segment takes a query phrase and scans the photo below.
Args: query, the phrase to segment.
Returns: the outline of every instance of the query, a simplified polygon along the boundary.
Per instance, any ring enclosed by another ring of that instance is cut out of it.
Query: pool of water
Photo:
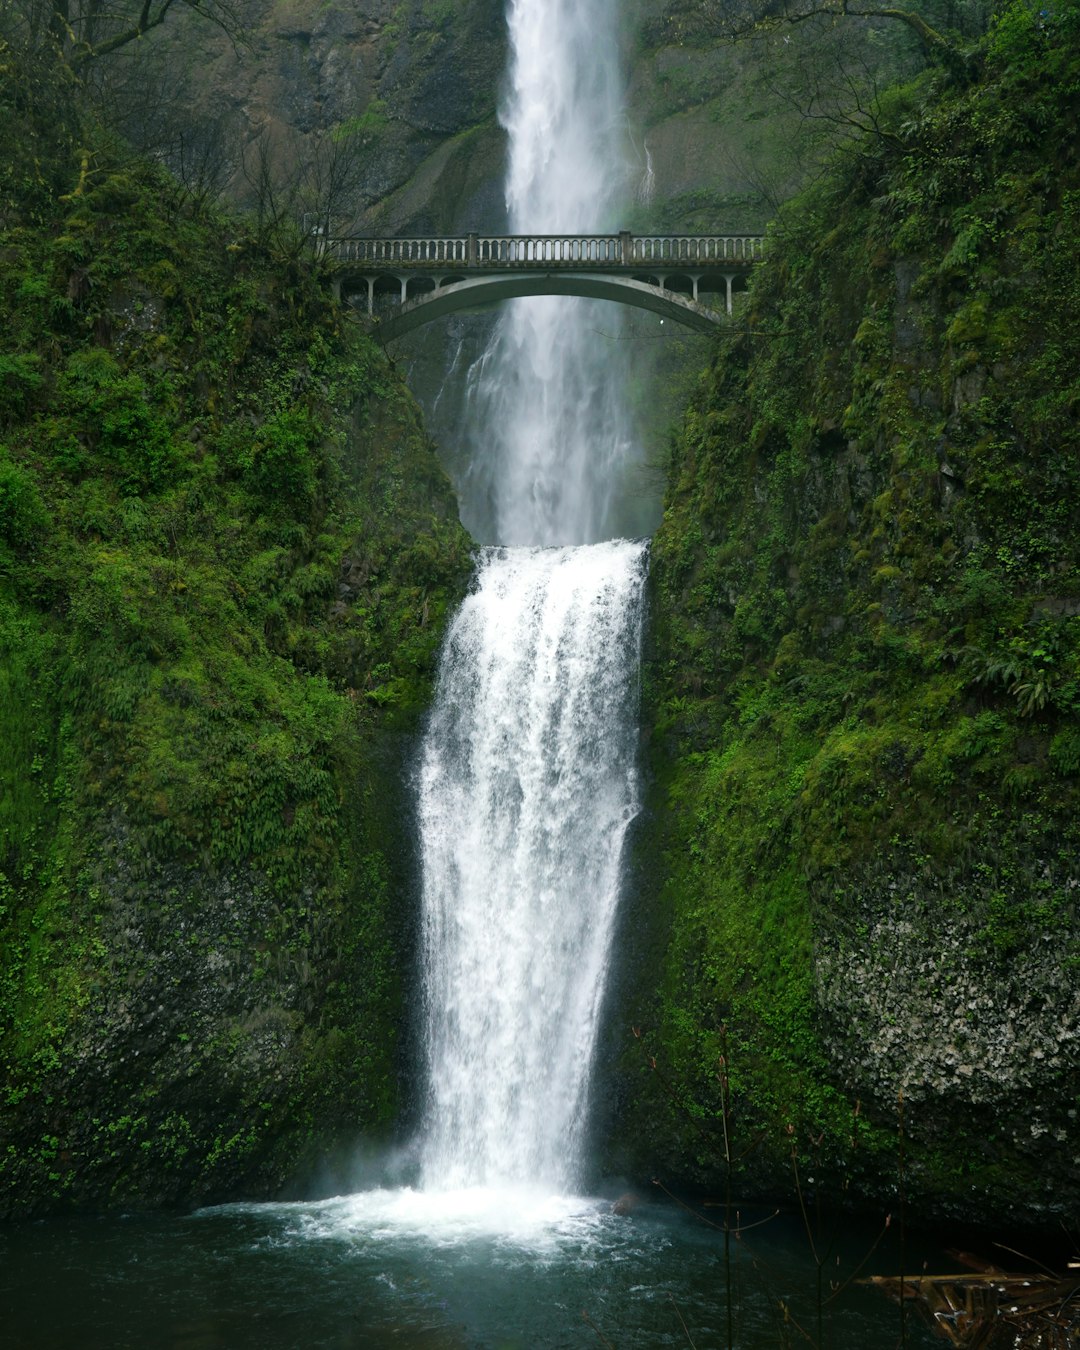
[[[0,1339],[6,1350],[376,1350],[382,1347],[423,1347],[427,1350],[531,1350],[540,1347],[727,1347],[728,1340],[722,1234],[694,1215],[665,1205],[643,1204],[628,1215],[615,1215],[609,1201],[483,1190],[438,1194],[402,1190],[377,1190],[316,1202],[229,1205],[178,1217],[43,1221],[0,1228]],[[732,1246],[733,1344],[745,1350],[817,1344],[816,1268],[805,1232],[795,1218],[779,1217],[748,1231]],[[832,1350],[876,1350],[899,1343],[899,1310],[875,1291],[853,1284],[824,1311],[822,1343]],[[850,1274],[876,1237],[844,1221],[842,1242],[829,1248],[826,1284]],[[891,1231],[863,1272],[897,1273],[899,1256],[896,1235]],[[907,1345],[914,1350],[938,1343],[909,1319]]]

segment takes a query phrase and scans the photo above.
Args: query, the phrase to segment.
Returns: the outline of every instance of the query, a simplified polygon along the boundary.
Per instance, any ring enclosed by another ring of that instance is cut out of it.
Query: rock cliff
[[[653,551],[654,634],[645,690],[653,804],[639,851],[639,902],[625,929],[634,964],[621,999],[623,1112],[634,1111],[629,1154],[715,1186],[722,1172],[725,1103],[744,1182],[768,1190],[792,1186],[792,1156],[836,1197],[849,1187],[893,1205],[902,1185],[924,1210],[1015,1222],[1075,1213],[1080,1065],[1077,899],[1080,648],[1077,301],[1080,297],[1077,8],[1069,4],[1049,15],[1012,5],[962,75],[928,77],[894,94],[880,132],[852,146],[825,181],[782,214],[738,330],[721,343],[676,440],[666,512]],[[635,999],[649,972],[657,993]]]
[[[30,68],[6,104],[0,182],[0,313],[7,338],[0,374],[0,1058],[0,1213],[160,1205],[275,1193],[325,1159],[391,1134],[402,1111],[413,892],[404,787],[416,715],[425,703],[443,616],[467,581],[470,552],[449,486],[402,382],[306,267],[272,255],[240,226],[197,206],[159,171],[117,154],[68,108],[44,104]]]

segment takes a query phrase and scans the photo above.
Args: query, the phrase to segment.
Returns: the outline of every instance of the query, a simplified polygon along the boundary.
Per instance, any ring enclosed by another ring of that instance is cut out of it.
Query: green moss
[[[466,583],[470,548],[414,403],[382,355],[303,266],[273,257],[234,221],[203,213],[154,168],[131,161],[84,125],[79,157],[60,144],[42,171],[58,190],[29,196],[7,174],[0,232],[0,318],[10,343],[0,374],[0,1048],[6,1091],[0,1209],[44,1207],[60,1191],[70,1204],[155,1203],[276,1188],[302,1160],[351,1131],[387,1134],[397,1110],[409,878],[396,792],[410,736],[428,699],[443,617]],[[1,149],[25,134],[26,103],[14,103]]]
[[[764,1188],[785,1186],[791,1139],[822,1138],[841,1186],[857,1096],[866,1131],[858,1165],[864,1194],[888,1194],[895,1181],[895,1066],[845,1063],[817,971],[833,941],[861,952],[876,898],[893,895],[926,916],[927,932],[961,930],[998,973],[1045,942],[1076,952],[1071,854],[1079,805],[1072,731],[1080,693],[1079,446],[1073,409],[1080,361],[1074,313],[1080,280],[1075,122],[1080,76],[1075,47],[1058,39],[1077,22],[1071,3],[1048,20],[1022,5],[1008,11],[983,57],[983,73],[962,87],[939,83],[905,91],[895,123],[838,162],[829,178],[789,208],[753,281],[744,334],[721,342],[676,440],[666,514],[653,548],[653,657],[645,683],[655,788],[642,850],[662,859],[652,867],[664,953],[656,1001],[639,997],[630,1014],[681,1103],[641,1086],[653,1118],[639,1135],[673,1172],[715,1183],[722,1153],[685,1122],[695,1116],[716,1126],[722,1039],[748,1156],[742,1170]],[[1029,1093],[1005,1075],[978,1106],[948,1087],[908,1110],[910,1187],[921,1203],[970,1214],[1037,1213],[1064,1178],[1051,1149],[1026,1142]],[[1042,1108],[1065,1129],[1063,1077],[1040,1077]],[[995,1143],[983,1137],[996,1110]]]

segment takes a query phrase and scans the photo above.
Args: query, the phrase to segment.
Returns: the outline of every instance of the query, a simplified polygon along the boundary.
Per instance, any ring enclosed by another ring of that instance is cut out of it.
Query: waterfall
[[[558,1189],[570,1186],[581,1133],[587,1077],[617,896],[623,836],[637,808],[634,713],[645,545],[620,541],[573,549],[485,550],[476,585],[453,621],[443,655],[435,712],[426,742],[420,787],[431,1105],[424,1183],[443,1186],[542,1181]]]
[[[473,474],[463,498],[464,522],[495,545],[481,551],[474,588],[448,628],[418,782],[424,918],[423,941],[428,1092],[422,1135],[422,1177],[426,1191],[538,1184],[565,1194],[578,1177],[590,1069],[618,892],[623,838],[638,807],[635,755],[637,687],[646,544],[615,539],[619,477],[637,450],[628,412],[626,359],[617,340],[618,318],[613,306],[559,298],[535,298],[508,306],[469,381]],[[537,234],[610,228],[610,216],[627,184],[614,0],[508,0],[512,89],[502,113],[511,144],[506,196],[513,230]]]
[[[468,403],[472,433],[472,465],[463,500],[463,521],[477,538],[501,544],[577,544],[610,537],[626,529],[618,495],[639,452],[629,411],[630,374],[619,307],[594,301],[539,297],[507,305],[490,345],[469,375]],[[507,13],[511,46],[510,91],[501,115],[510,140],[506,200],[511,232],[532,234],[587,233],[618,229],[618,210],[632,188],[614,0],[510,0]]]

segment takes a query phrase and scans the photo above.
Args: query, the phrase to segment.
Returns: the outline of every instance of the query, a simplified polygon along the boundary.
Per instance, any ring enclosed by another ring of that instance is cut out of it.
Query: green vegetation
[[[671,484],[653,562],[655,632],[645,691],[654,776],[652,823],[641,848],[661,901],[644,925],[639,962],[664,952],[658,997],[639,1001],[632,1015],[685,1109],[654,1091],[634,1148],[667,1159],[669,1173],[716,1183],[722,1153],[687,1122],[718,1128],[721,1037],[729,1037],[733,1108],[742,1141],[761,1140],[742,1166],[762,1184],[783,1185],[790,1139],[817,1139],[829,1182],[888,1197],[895,1189],[897,1098],[905,1095],[911,1189],[922,1205],[961,1213],[1035,1217],[1076,1204],[1075,1172],[1062,1142],[1075,1128],[1077,1060],[1068,1035],[1070,994],[1060,972],[1077,966],[1080,662],[1080,337],[1080,181],[1076,129],[1080,98],[1080,11],[1073,0],[1050,9],[1007,5],[963,78],[937,73],[890,95],[880,133],[854,143],[824,180],[783,212],[745,311],[745,332],[722,343],[674,443]],[[860,1100],[858,1149],[850,1143],[856,1100]]]
[[[395,1113],[410,888],[401,846],[400,759],[429,689],[443,619],[469,574],[468,542],[412,400],[380,351],[338,309],[306,266],[273,256],[239,224],[194,205],[169,179],[84,123],[59,71],[3,51],[0,115],[0,674],[0,1061],[0,1211],[54,1204],[166,1203],[275,1187],[334,1140],[390,1130]]]

